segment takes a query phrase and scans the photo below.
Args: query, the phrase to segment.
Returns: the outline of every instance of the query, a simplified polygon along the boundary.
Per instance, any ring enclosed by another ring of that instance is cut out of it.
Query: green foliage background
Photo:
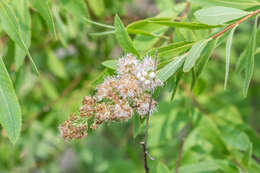
[[[171,65],[176,64],[172,58],[187,52],[195,43],[208,38],[213,33],[224,28],[202,24],[199,17],[195,18],[194,14],[197,10],[210,6],[225,6],[247,11],[254,11],[260,8],[260,0],[195,0],[183,1],[161,0],[58,0],[47,1],[39,0],[0,0],[0,53],[1,57],[0,68],[0,91],[5,91],[0,98],[0,122],[6,126],[0,126],[0,173],[44,172],[53,173],[66,172],[117,173],[136,173],[143,172],[143,153],[139,143],[143,140],[144,130],[144,121],[136,117],[126,122],[105,124],[82,140],[67,142],[60,138],[58,127],[71,113],[77,111],[83,96],[88,95],[98,82],[106,75],[114,73],[115,60],[127,52],[143,55],[147,53],[154,55],[158,46],[159,69],[164,69],[159,73],[166,84],[158,96],[158,111],[151,116],[148,143],[149,152],[156,160],[149,160],[150,171],[162,173],[174,172],[181,142],[184,141],[180,173],[195,173],[222,172],[226,173],[245,172],[260,173],[260,109],[260,49],[259,45],[260,31],[254,26],[254,17],[239,25],[234,32],[233,40],[228,31],[216,41],[210,41],[198,55],[194,52],[187,56],[194,59],[200,58],[194,67],[187,63],[185,68],[188,73],[182,73],[182,64],[175,68]],[[187,7],[190,2],[189,12],[180,21],[169,23],[169,19],[176,19]],[[13,118],[6,113],[4,103],[11,104]],[[226,91],[224,88],[226,68],[230,69]],[[226,67],[226,54],[230,54],[230,65]],[[210,53],[212,53],[208,64],[205,63]],[[252,39],[256,42],[254,51]],[[161,19],[148,19],[155,16]],[[247,93],[247,86],[251,80],[250,86]],[[254,69],[251,62],[254,57]],[[241,73],[244,68],[246,76]],[[226,49],[226,39],[227,45],[232,47]],[[216,49],[211,49],[216,43]],[[13,144],[8,140],[8,135]]]

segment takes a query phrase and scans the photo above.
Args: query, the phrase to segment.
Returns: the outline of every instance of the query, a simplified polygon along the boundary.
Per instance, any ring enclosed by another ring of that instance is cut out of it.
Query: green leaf
[[[115,17],[114,25],[115,27],[115,31],[116,37],[119,43],[123,50],[127,53],[132,53],[139,56],[139,54],[137,50],[135,48],[132,42],[132,41],[127,33],[125,28],[122,22],[118,16],[117,14]]]
[[[161,35],[156,34],[151,32],[148,32],[143,30],[133,29],[129,29],[128,27],[127,31],[128,33],[133,34],[138,34],[148,36],[156,37],[160,37],[166,39],[170,39],[168,37]]]
[[[16,142],[19,136],[21,128],[21,111],[20,107],[13,85],[6,68],[3,61],[1,57],[0,58],[0,98],[1,102],[0,107],[0,122],[5,130],[11,142],[14,143]]]
[[[169,58],[172,58],[179,55],[184,52],[190,48],[191,48],[194,43],[192,42],[185,42],[181,41],[183,42],[172,43],[165,46],[158,47],[157,49],[153,49],[148,52],[148,54],[153,55],[155,54],[156,50],[158,50],[158,60],[160,60],[160,64],[158,65],[158,69],[159,68],[164,64],[169,62]]]
[[[116,60],[108,60],[103,62],[102,61],[102,65],[108,68],[115,70],[117,69],[117,65],[118,61]]]
[[[193,3],[194,3],[205,6],[223,6],[235,8],[244,9],[250,8],[255,6],[260,5],[260,3],[255,1],[256,0],[187,0],[189,1]]]
[[[164,82],[170,78],[182,65],[184,62],[185,58],[187,55],[188,54],[184,54],[176,58],[171,62],[164,67],[159,71],[157,75],[158,79],[159,79],[163,82]]]
[[[157,171],[155,172],[160,173],[170,173],[170,170],[169,169],[164,163],[160,162],[157,166],[157,170],[156,168]]]
[[[252,33],[250,39],[248,46],[245,67],[245,78],[243,91],[243,95],[246,96],[247,94],[248,89],[250,84],[251,79],[253,75],[254,67],[254,58],[256,46],[256,41],[257,25],[257,21],[258,17],[256,17],[255,20]]]
[[[213,145],[215,149],[221,151],[221,154],[228,154],[229,152],[226,146],[226,144],[222,136],[220,131],[216,125],[214,120],[212,120],[209,116],[205,115],[200,115],[202,116],[198,126],[199,134],[200,136],[208,141]]]
[[[244,155],[242,160],[243,164],[246,164],[244,165],[248,166],[252,157],[253,144],[250,142],[247,151],[246,149],[246,153]]]
[[[87,0],[89,6],[96,16],[103,16],[105,11],[105,5],[103,1],[104,0],[94,0],[96,1],[91,0]]]
[[[162,25],[170,27],[179,28],[186,28],[195,30],[206,29],[210,29],[215,28],[222,27],[221,25],[217,25],[213,26],[199,23],[190,23],[182,22],[166,21],[148,21],[155,24],[157,24]]]
[[[30,49],[26,46],[25,42],[26,38],[23,38],[23,36],[21,32],[20,26],[18,22],[17,15],[16,17],[15,13],[11,7],[4,1],[0,1],[0,18],[2,25],[3,28],[10,38],[24,50],[27,54],[33,66],[33,68],[37,74],[39,73],[37,68],[32,58],[28,49]]]
[[[200,60],[196,69],[196,73],[197,79],[198,79],[205,68],[210,58],[212,53],[214,50],[216,46],[217,39],[213,40],[209,41],[209,42],[202,53],[201,56]]]
[[[28,1],[26,0],[14,0],[10,2],[14,3],[13,4],[14,10],[17,17],[21,33],[21,36],[24,40],[24,44],[25,44],[27,48],[29,48],[31,43],[31,19],[28,6]],[[15,67],[17,71],[24,62],[24,59],[26,55],[26,50],[25,50],[19,46],[20,45],[15,44]]]
[[[89,23],[99,26],[106,28],[113,29],[115,29],[115,27],[110,25],[105,24],[93,21],[89,19],[85,18],[83,18],[83,20],[86,24],[86,22]]]
[[[134,115],[133,122],[133,138],[136,138],[142,131],[143,126],[144,128],[144,123],[141,122],[140,117],[139,115]]]
[[[63,64],[60,59],[59,60],[51,50],[47,50],[48,57],[47,58],[47,64],[49,68],[53,73],[55,75],[61,78],[66,78],[67,76],[66,71]]]
[[[217,6],[213,7],[199,10],[194,13],[196,14],[194,14],[198,21],[199,21],[202,23],[209,25],[218,25],[223,24],[227,22],[244,16],[250,13],[248,12],[233,8]]]
[[[232,42],[233,35],[235,30],[237,27],[234,27],[231,31],[227,39],[226,48],[226,67],[225,78],[224,89],[226,89],[227,85],[228,76],[229,74],[230,58],[230,54]]]
[[[186,72],[190,71],[190,69],[194,66],[196,61],[200,56],[200,55],[204,48],[207,44],[208,40],[202,40],[193,45],[189,52],[188,53],[187,57],[184,64],[183,71]]]
[[[219,166],[215,161],[203,161],[205,162],[193,163],[195,164],[185,165],[180,167],[179,170],[180,173],[195,173],[210,172],[215,171],[221,168]]]
[[[102,36],[106,35],[115,34],[115,31],[106,31],[102,32],[90,33],[89,34],[89,35],[94,36]]]
[[[175,83],[172,90],[170,101],[173,101],[174,98],[178,88],[179,84],[180,81],[184,73],[181,71],[179,71],[176,76],[175,79]]]
[[[40,14],[45,21],[48,27],[55,38],[57,38],[56,33],[55,26],[53,18],[51,11],[51,9],[49,7],[48,0],[30,0],[33,6]]]
[[[70,0],[61,0],[58,2],[60,2],[63,8],[74,16],[80,21],[83,21],[84,18],[89,18],[89,16],[86,4],[84,1],[85,0],[78,0],[74,1]]]

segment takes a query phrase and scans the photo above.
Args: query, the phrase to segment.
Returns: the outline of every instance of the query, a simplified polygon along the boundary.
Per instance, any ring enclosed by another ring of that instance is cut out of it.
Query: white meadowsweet
[[[96,93],[92,96],[87,96],[83,98],[82,105],[79,109],[79,116],[75,114],[70,119],[66,121],[60,126],[60,130],[63,137],[64,138],[69,140],[75,138],[81,138],[86,136],[87,124],[87,120],[92,118],[93,122],[90,127],[92,130],[96,130],[98,126],[104,122],[126,120],[130,119],[135,112],[143,118],[145,116],[152,113],[156,108],[157,102],[150,97],[156,87],[164,85],[160,80],[156,78],[156,62],[151,56],[147,56],[140,60],[135,56],[131,54],[128,54],[118,60],[117,75],[105,78],[103,82],[96,87]],[[76,125],[72,124],[76,119]],[[78,124],[81,126],[76,126]]]
[[[117,74],[120,75],[128,73],[132,73],[132,74],[136,73],[136,69],[139,62],[138,63],[137,57],[131,54],[127,54],[127,55],[119,59],[118,61]]]

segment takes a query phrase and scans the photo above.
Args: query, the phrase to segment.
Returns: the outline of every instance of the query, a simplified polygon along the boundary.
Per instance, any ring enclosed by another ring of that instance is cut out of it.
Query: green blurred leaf
[[[60,2],[63,8],[74,16],[80,21],[83,21],[84,18],[89,18],[89,16],[87,8],[85,3],[84,0],[78,0],[74,1],[70,0],[61,0],[58,2]]]
[[[21,110],[13,85],[6,68],[3,61],[1,57],[0,58],[0,98],[1,102],[0,107],[0,122],[5,130],[7,135],[12,143],[16,142],[19,136],[21,128]]]
[[[223,24],[227,22],[244,16],[250,13],[248,12],[233,8],[217,6],[213,7],[199,10],[195,12],[195,16],[199,22],[209,25],[218,25]]]
[[[209,29],[221,27],[223,26],[219,25],[214,26],[198,23],[191,23],[181,22],[165,21],[148,21],[155,24],[157,24],[162,25],[170,27],[179,28],[186,28],[194,30],[205,29]]]
[[[230,54],[232,42],[233,35],[236,28],[235,26],[230,32],[230,33],[227,39],[226,48],[226,65],[225,78],[224,89],[226,89],[227,85],[228,77],[229,73],[230,59]]]
[[[142,131],[143,126],[144,128],[143,124],[140,119],[140,116],[136,114],[135,116],[134,114],[133,121],[133,137],[136,138]]]
[[[245,65],[245,78],[243,90],[243,95],[246,96],[247,94],[248,89],[250,84],[251,79],[253,75],[254,69],[254,58],[256,46],[256,41],[257,25],[257,21],[258,17],[256,17],[255,20],[252,33],[250,37],[250,40],[248,44],[247,53],[247,57]]]
[[[102,62],[102,65],[106,67],[111,69],[116,70],[118,61],[116,60],[109,60]]]
[[[13,4],[14,10],[17,17],[17,21],[18,21],[21,33],[21,36],[24,40],[24,44],[25,44],[27,48],[29,48],[31,43],[31,19],[28,6],[28,1],[26,0],[14,0],[10,2],[14,3]],[[15,67],[17,71],[24,62],[24,59],[26,55],[26,51],[16,44],[15,47]]]
[[[51,10],[49,6],[48,0],[30,0],[30,1],[35,9],[37,10],[45,21],[48,27],[55,38],[57,38],[56,33],[56,31],[54,21]]]
[[[174,98],[179,85],[179,83],[184,73],[181,71],[179,71],[176,76],[175,78],[175,82],[172,90],[170,101],[173,101]]]
[[[195,164],[185,165],[180,167],[179,170],[180,173],[195,173],[210,172],[215,171],[221,168],[219,166],[215,161],[203,161],[205,162],[193,163]]]
[[[158,79],[159,79],[163,82],[164,82],[170,78],[183,64],[185,59],[187,55],[188,54],[184,54],[176,58],[171,62],[164,67],[159,71],[157,75]]]
[[[40,78],[41,84],[45,94],[48,95],[46,96],[52,100],[55,100],[59,95],[56,88],[55,89],[55,85],[53,85],[53,81],[52,83],[48,78],[44,76],[40,76]]]
[[[50,69],[53,73],[54,74],[59,77],[64,79],[65,78],[67,77],[66,70],[65,72],[64,66],[60,59],[57,58],[59,57],[56,57],[54,53],[50,50],[48,50],[47,53],[48,55],[47,60],[47,64]]]
[[[223,6],[235,8],[244,9],[250,8],[256,6],[260,4],[260,3],[255,0],[187,0],[193,3],[195,3],[205,6]]]
[[[183,71],[186,72],[190,71],[190,70],[195,64],[195,63],[200,56],[201,53],[207,44],[208,42],[208,40],[202,40],[194,44],[188,53],[187,57],[184,64]]]
[[[93,11],[95,15],[100,17],[104,15],[105,10],[105,6],[103,0],[93,0],[95,1],[91,0],[87,0],[88,4],[92,11],[92,13]]]
[[[24,50],[27,54],[32,64],[33,68],[37,74],[39,73],[37,68],[32,58],[28,49],[30,49],[26,46],[25,42],[26,38],[23,38],[19,24],[16,16],[15,13],[11,7],[4,1],[0,1],[0,18],[2,25],[3,28],[10,38]]]
[[[213,145],[215,149],[221,151],[222,156],[223,155],[226,154],[230,153],[229,152],[223,139],[221,133],[215,124],[215,121],[211,120],[207,115],[200,115],[202,116],[200,121],[199,124],[198,128],[199,132],[199,135],[207,140]]]
[[[139,56],[139,54],[137,50],[135,48],[133,44],[131,39],[127,33],[125,28],[122,22],[118,16],[117,14],[115,17],[114,25],[115,27],[115,31],[116,37],[120,45],[125,52],[126,53],[132,53]]]
[[[157,166],[157,170],[156,168],[157,171],[155,172],[160,173],[170,173],[170,170],[169,169],[164,163],[160,162]]]

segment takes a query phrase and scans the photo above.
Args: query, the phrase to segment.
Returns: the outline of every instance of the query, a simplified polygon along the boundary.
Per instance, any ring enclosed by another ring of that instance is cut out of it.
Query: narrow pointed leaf
[[[195,16],[199,22],[209,25],[220,25],[232,20],[242,17],[250,13],[239,9],[232,8],[219,6],[215,6],[208,8],[199,10],[195,12]]]
[[[0,58],[0,102],[1,100],[0,109],[0,122],[3,127],[5,130],[7,135],[12,143],[16,142],[19,136],[21,128],[21,112],[19,103],[11,80],[5,66],[1,57]]]
[[[127,32],[122,22],[118,16],[117,14],[115,17],[114,25],[115,27],[115,31],[116,37],[119,43],[123,50],[127,53],[132,53],[139,56],[139,54],[135,47],[134,46],[131,39],[127,33]]]
[[[260,3],[255,0],[187,0],[189,1],[195,4],[195,3],[200,5],[207,6],[224,6],[229,7],[242,9],[246,9],[259,5],[259,4]]]
[[[196,71],[196,75],[198,78],[196,79],[198,79],[205,68],[211,56],[211,55],[215,48],[216,47],[217,39],[213,40],[211,40],[207,45],[201,55],[201,58],[196,69],[197,69]]]
[[[245,68],[245,78],[243,91],[243,95],[246,96],[247,94],[248,89],[250,84],[251,79],[253,75],[254,67],[254,58],[256,46],[256,41],[257,25],[257,21],[258,17],[256,17],[255,20],[252,33],[250,39],[248,46],[246,59]]]
[[[226,48],[226,65],[225,78],[224,89],[226,89],[227,85],[228,77],[229,73],[230,59],[230,54],[232,42],[233,35],[236,28],[235,26],[231,31],[227,39]]]
[[[176,28],[186,28],[195,30],[206,29],[210,29],[215,28],[222,27],[222,25],[217,25],[213,26],[200,23],[190,23],[182,22],[166,21],[149,21],[152,23],[166,26]]]
[[[157,75],[158,79],[159,79],[163,82],[164,82],[170,78],[183,64],[186,56],[188,54],[185,54],[178,57],[174,60],[168,64],[159,71]]]
[[[184,64],[183,71],[186,72],[190,71],[190,70],[195,64],[195,63],[200,56],[201,53],[207,44],[208,41],[206,40],[202,40],[193,45],[191,49],[189,51],[186,59]]]
[[[31,0],[31,2],[33,6],[40,14],[45,21],[48,27],[55,38],[57,38],[56,33],[54,21],[51,10],[48,3],[48,0]]]

